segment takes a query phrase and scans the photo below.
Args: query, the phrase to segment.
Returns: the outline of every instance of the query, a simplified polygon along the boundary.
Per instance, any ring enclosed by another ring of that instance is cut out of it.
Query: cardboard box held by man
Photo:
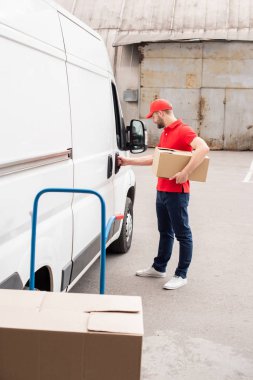
[[[190,152],[171,149],[161,148],[156,147],[153,159],[153,171],[156,176],[162,178],[170,178],[174,176],[178,172],[182,171],[189,161],[194,153]],[[190,174],[189,179],[193,181],[205,182],[206,181],[209,163],[209,158],[207,155],[204,160],[194,171]]]

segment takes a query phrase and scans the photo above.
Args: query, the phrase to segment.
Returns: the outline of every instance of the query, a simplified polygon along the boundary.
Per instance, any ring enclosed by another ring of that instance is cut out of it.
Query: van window
[[[113,82],[112,84],[112,90],[114,106],[115,123],[116,129],[117,145],[120,150],[126,150],[126,134],[124,120],[120,111],[119,103],[116,88]]]

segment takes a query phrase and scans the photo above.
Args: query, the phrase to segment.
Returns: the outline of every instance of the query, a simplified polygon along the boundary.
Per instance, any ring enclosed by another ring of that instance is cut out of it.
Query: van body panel
[[[59,14],[64,16],[72,22],[79,26],[83,29],[87,31],[92,35],[101,40],[102,40],[101,36],[94,30],[78,18],[73,15],[73,13],[71,13],[57,3],[53,0],[43,0],[47,3],[53,8],[58,11]]]
[[[113,215],[114,209],[114,198],[112,177],[107,179],[108,157],[113,151],[113,137],[115,133],[112,122],[111,95],[110,84],[106,69],[101,74],[101,66],[99,71],[95,68],[99,65],[93,66],[93,71],[85,67],[87,61],[92,62],[97,55],[98,61],[102,51],[97,49],[97,44],[101,45],[101,41],[64,17],[60,15],[64,40],[66,46],[67,52],[78,54],[78,47],[80,44],[80,49],[79,60],[83,62],[83,65],[77,65],[70,63],[67,54],[67,70],[71,111],[72,131],[72,153],[74,168],[74,188],[86,188],[95,190],[99,192],[105,200],[107,217],[108,218]],[[79,255],[88,245],[92,241],[100,234],[101,228],[101,206],[99,200],[93,195],[86,195],[78,194],[74,196],[73,208],[74,224],[73,258]],[[86,60],[83,59],[84,52],[82,46],[88,46],[95,46],[94,51],[87,49]],[[73,37],[78,44],[72,48]],[[101,59],[100,66],[104,63]]]
[[[64,38],[66,53],[72,55],[90,63],[95,66],[99,67],[107,71],[111,71],[109,60],[107,53],[106,48],[100,36],[96,35],[88,30],[72,21],[68,18],[60,14],[60,20],[62,27]]]
[[[1,62],[0,77],[1,85],[0,89],[1,121],[0,138],[2,142],[0,157],[0,187],[1,191],[0,204],[1,213],[0,228],[0,260],[1,264],[0,283],[17,272],[24,286],[29,277],[31,230],[31,217],[34,197],[42,189],[48,187],[73,187],[73,164],[70,158],[58,163],[54,162],[55,158],[42,162],[41,157],[54,156],[72,147],[68,88],[66,73],[65,55],[61,30],[57,12],[42,1],[11,1],[1,9],[1,21],[4,17],[4,25],[0,23],[0,40]],[[50,267],[54,275],[54,289],[60,289],[61,269],[71,259],[72,249],[72,194],[58,196],[45,194],[39,202],[36,259],[36,270],[43,266]],[[45,28],[45,23],[51,27]],[[15,2],[16,8],[12,8]]]
[[[46,154],[65,150],[71,147],[70,117],[65,62],[62,60],[53,56],[6,38],[2,35],[0,38],[1,60],[1,68],[0,72],[1,78],[0,98],[1,106],[1,119],[0,140],[6,142],[1,146],[0,159],[0,163],[5,162],[24,159],[28,157]]]
[[[70,159],[69,161],[46,166],[39,168],[25,171],[0,178],[1,195],[0,202],[1,215],[0,224],[0,259],[1,265],[0,278],[0,282],[15,272],[18,271],[24,286],[29,276],[30,251],[31,239],[31,220],[33,201],[34,197],[42,188],[49,187],[65,187],[67,182],[71,188],[72,178],[72,163]],[[72,194],[62,194],[58,196],[55,194],[44,194],[39,202],[36,247],[36,269],[45,265],[50,267],[59,268],[54,273],[55,281],[54,279],[55,287],[60,280],[61,270],[65,263],[71,259],[72,243],[72,212],[71,208]]]
[[[31,36],[36,39],[59,49],[64,50],[64,48],[59,22],[57,11],[54,9],[43,0],[9,0],[7,1],[1,1],[0,23],[7,25],[16,30],[28,36]]]

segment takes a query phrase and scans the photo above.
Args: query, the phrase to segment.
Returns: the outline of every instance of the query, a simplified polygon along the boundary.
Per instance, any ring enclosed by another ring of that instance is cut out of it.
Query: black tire
[[[133,206],[132,202],[130,198],[127,198],[126,203],[123,222],[122,225],[121,232],[119,238],[111,244],[108,248],[108,252],[113,253],[127,253],[131,246],[133,231]]]

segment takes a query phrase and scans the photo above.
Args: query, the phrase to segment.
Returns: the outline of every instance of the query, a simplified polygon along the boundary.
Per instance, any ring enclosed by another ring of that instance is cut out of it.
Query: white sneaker
[[[171,280],[164,284],[163,288],[171,290],[179,288],[187,284],[187,278],[183,278],[179,276],[174,275]]]
[[[140,270],[139,269],[136,273],[137,276],[145,277],[149,277],[162,278],[166,276],[166,272],[160,272],[156,270],[152,267],[149,268]]]

